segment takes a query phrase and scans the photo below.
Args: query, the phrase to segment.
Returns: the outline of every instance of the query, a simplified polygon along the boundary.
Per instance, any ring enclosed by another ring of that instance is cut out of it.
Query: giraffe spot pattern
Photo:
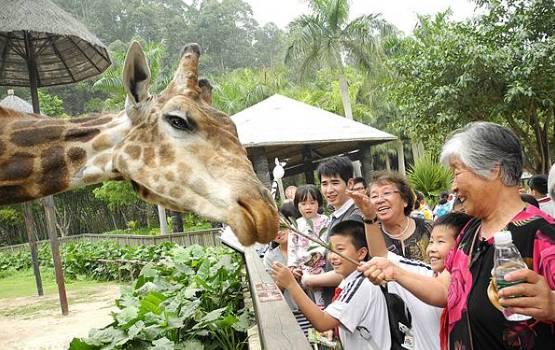
[[[24,152],[18,152],[4,162],[0,166],[0,181],[9,181],[20,180],[25,179],[32,175],[34,158],[34,155]]]
[[[134,145],[129,145],[125,147],[124,152],[128,154],[131,158],[131,159],[135,160],[139,159],[142,150],[140,146]]]
[[[88,127],[95,126],[103,125],[108,123],[113,120],[112,119],[111,117],[99,117],[101,118],[96,118],[92,120],[86,121],[82,123],[82,126]]]
[[[165,174],[164,176],[166,180],[170,182],[174,182],[175,180],[175,176],[173,172],[171,171],[170,171],[166,173]],[[155,181],[157,181],[156,179]]]
[[[24,202],[30,200],[34,198],[23,186],[15,185],[17,186],[11,186],[7,185],[9,186],[4,186],[0,187],[0,205],[9,204],[19,203]]]
[[[175,152],[172,146],[173,145],[171,145],[167,143],[163,143],[160,147],[159,154],[160,163],[162,166],[166,166],[172,164],[175,160]]]
[[[143,151],[143,156],[144,164],[149,167],[151,167],[151,168],[156,166],[155,161],[155,155],[154,148],[152,147],[145,147]]]
[[[2,154],[6,151],[6,147],[4,143],[5,142],[0,141],[0,156],[2,156]]]
[[[92,144],[93,149],[97,151],[100,151],[109,148],[113,146],[112,138],[108,135],[101,135],[94,139],[94,140]]]
[[[63,191],[68,186],[68,175],[69,175],[63,146],[59,145],[48,148],[41,153],[41,169],[42,175],[39,181],[40,191],[42,195],[47,195]]]
[[[64,141],[83,142],[87,142],[94,138],[94,137],[100,133],[100,129],[80,128],[75,128],[77,129],[72,129],[68,130],[64,136]]]
[[[83,148],[77,147],[71,147],[68,151],[67,153],[68,159],[72,165],[77,166],[78,166],[84,163],[86,156],[86,152]]]
[[[60,139],[64,129],[62,126],[45,126],[47,127],[28,129],[24,129],[13,132],[11,136],[11,142],[18,146],[25,147],[29,147],[39,145],[41,145]]]

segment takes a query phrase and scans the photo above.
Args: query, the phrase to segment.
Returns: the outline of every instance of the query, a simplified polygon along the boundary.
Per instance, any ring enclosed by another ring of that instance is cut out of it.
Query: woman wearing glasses
[[[375,209],[376,215],[374,218],[365,218],[365,223],[380,221],[379,226],[383,233],[386,245],[389,251],[406,258],[417,260],[427,260],[426,255],[426,250],[429,240],[431,229],[431,225],[422,219],[409,217],[414,205],[415,198],[410,186],[404,177],[398,174],[389,172],[378,172],[373,176],[369,190],[369,195],[370,201]]]

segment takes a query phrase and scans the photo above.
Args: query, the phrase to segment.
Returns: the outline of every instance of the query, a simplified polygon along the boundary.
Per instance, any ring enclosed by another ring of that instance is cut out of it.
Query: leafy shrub
[[[429,203],[431,206],[435,203],[441,192],[450,190],[452,180],[452,174],[450,170],[437,161],[437,158],[427,154],[415,162],[415,163],[408,171],[407,178],[414,189],[420,191],[426,196]]]
[[[150,263],[145,266],[131,288],[124,291],[116,303],[119,309],[113,315],[114,322],[105,328],[91,330],[88,338],[80,339],[76,338],[71,342],[70,350],[129,349],[246,349],[246,334],[251,316],[243,307],[241,270],[243,262],[239,256],[224,248],[204,248],[196,245],[186,248],[176,246],[167,251],[165,256],[156,263]]]

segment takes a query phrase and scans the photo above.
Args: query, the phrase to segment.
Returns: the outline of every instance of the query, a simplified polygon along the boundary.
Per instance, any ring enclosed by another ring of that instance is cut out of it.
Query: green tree
[[[381,37],[392,31],[390,26],[376,15],[367,15],[361,16],[349,22],[348,19],[350,6],[348,0],[307,0],[312,11],[311,15],[303,15],[293,21],[290,25],[290,36],[285,61],[288,63],[298,61],[300,74],[303,78],[307,72],[326,67],[332,70],[338,82],[344,113],[347,118],[353,119],[347,79],[345,75],[345,58],[369,68],[374,62],[381,59]]]
[[[512,128],[522,141],[525,152],[525,166],[533,172],[546,173],[551,163],[548,136],[554,134],[555,73],[555,2],[545,0],[510,0],[506,1],[482,1],[486,11],[486,15],[467,23],[450,22],[448,13],[439,14],[434,18],[422,17],[413,37],[398,40],[396,53],[390,62],[394,72],[389,85],[391,98],[399,107],[403,116],[397,122],[411,137],[422,141],[433,149],[437,149],[449,132],[472,121],[485,120],[500,123]]]
[[[39,102],[41,114],[51,117],[60,117],[64,115],[64,111],[63,102],[61,98],[57,96],[48,94],[48,93],[41,90],[38,91]]]

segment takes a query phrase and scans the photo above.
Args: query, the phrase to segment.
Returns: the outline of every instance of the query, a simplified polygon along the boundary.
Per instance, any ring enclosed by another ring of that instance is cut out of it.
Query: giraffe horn
[[[198,62],[201,52],[200,46],[196,43],[186,44],[182,51],[180,63],[174,77],[174,81],[177,87],[195,95],[195,97],[199,95],[198,76]]]

